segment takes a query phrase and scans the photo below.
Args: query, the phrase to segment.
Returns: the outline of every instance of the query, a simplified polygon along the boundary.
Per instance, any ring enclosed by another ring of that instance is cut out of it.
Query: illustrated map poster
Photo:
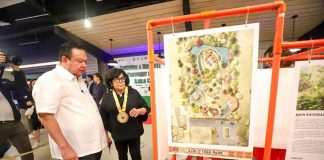
[[[294,115],[291,124],[286,157],[286,160],[324,160],[324,60],[320,60],[318,61],[310,61],[296,62],[296,71],[295,92],[294,96],[292,96],[295,100],[293,105],[295,109],[293,113]]]
[[[257,56],[259,36],[259,24],[244,25],[218,28],[166,35],[164,36],[166,63],[166,69],[169,76],[166,77],[167,86],[166,101],[168,107],[169,133],[169,152],[179,154],[238,159],[252,159],[253,153],[253,129],[251,100],[252,88],[252,73],[257,69]]]

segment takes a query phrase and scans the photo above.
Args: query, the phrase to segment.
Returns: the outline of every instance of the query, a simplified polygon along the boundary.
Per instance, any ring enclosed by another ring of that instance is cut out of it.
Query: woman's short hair
[[[107,86],[109,89],[113,89],[113,87],[112,82],[114,78],[117,78],[121,75],[119,74],[123,74],[123,75],[125,78],[125,85],[128,86],[130,81],[129,78],[129,77],[126,72],[122,69],[118,68],[111,68],[113,69],[109,69],[109,70],[106,74],[105,81],[107,85]]]
[[[99,73],[95,73],[94,76],[98,77],[101,83],[102,81],[103,83],[103,78]]]

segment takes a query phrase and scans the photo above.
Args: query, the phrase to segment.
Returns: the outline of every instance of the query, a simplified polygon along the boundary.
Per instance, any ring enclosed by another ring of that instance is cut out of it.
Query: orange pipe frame
[[[320,46],[324,46],[324,39],[320,39],[318,40],[310,40],[302,41],[290,42],[286,42],[282,43],[282,47],[283,49],[296,48],[307,48]]]
[[[266,132],[265,147],[264,151],[263,160],[270,160],[271,154],[271,148],[272,144],[273,132],[275,116],[276,102],[277,98],[278,82],[279,76],[280,62],[282,50],[281,45],[282,47],[283,35],[284,22],[286,7],[285,3],[281,3],[283,4],[277,9],[276,18],[276,23],[273,47],[273,59],[272,68],[271,85],[270,94],[269,105],[268,116]]]
[[[321,59],[322,56],[324,56],[324,55],[315,55],[316,54],[324,52],[324,47],[319,47],[321,48],[318,48],[311,50],[296,54],[284,57],[281,57],[281,61],[290,61],[299,60],[316,59]],[[258,62],[270,62],[274,59],[272,58],[262,58],[258,59]]]
[[[148,58],[150,77],[150,86],[151,102],[152,122],[153,156],[153,160],[158,160],[157,128],[156,119],[156,108],[155,85],[154,62],[153,35],[153,27],[156,26],[166,25],[185,22],[190,21],[194,21],[228,16],[258,12],[272,10],[277,10],[276,23],[276,27],[274,43],[274,51],[273,70],[272,75],[269,108],[267,129],[266,142],[265,140],[264,160],[270,160],[271,149],[274,120],[276,103],[277,92],[279,71],[280,63],[280,58],[282,51],[282,40],[283,30],[284,18],[286,7],[285,3],[281,1],[273,1],[275,2],[245,7],[224,10],[203,12],[195,14],[186,15],[174,17],[158,19],[149,20],[146,25],[148,46]]]
[[[324,55],[315,55],[310,57],[308,56],[295,57],[294,60],[295,61],[310,60],[308,61],[319,59],[324,59]]]

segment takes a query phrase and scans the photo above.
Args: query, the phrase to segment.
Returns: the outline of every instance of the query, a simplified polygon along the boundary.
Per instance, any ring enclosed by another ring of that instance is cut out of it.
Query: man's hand
[[[78,160],[78,158],[76,152],[70,147],[72,146],[66,146],[61,148],[61,153],[63,160]]]
[[[77,154],[76,153],[65,138],[62,132],[56,119],[52,113],[38,113],[38,117],[40,121],[43,125],[49,134],[55,142],[59,147],[61,151],[61,153],[63,160],[78,160]]]
[[[32,101],[27,101],[26,103],[28,107],[29,105],[29,107],[33,105]]]

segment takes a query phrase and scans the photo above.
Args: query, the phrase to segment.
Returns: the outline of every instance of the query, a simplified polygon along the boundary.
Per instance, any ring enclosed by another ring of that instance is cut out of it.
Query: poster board
[[[252,75],[257,69],[257,58],[259,31],[259,24],[244,25],[227,27],[164,35],[165,57],[165,63],[167,74],[165,78],[166,84],[166,100],[168,127],[168,136],[169,152],[179,154],[225,158],[246,159],[252,159],[253,145],[254,122],[252,121],[254,116],[253,102]]]
[[[291,120],[294,116],[290,114],[293,113],[294,108],[292,105],[292,96],[294,92],[294,88],[295,74],[295,68],[281,68],[279,74],[278,91],[275,121],[274,126],[273,135],[272,148],[279,149],[286,149],[288,143],[289,129],[291,125]],[[257,69],[256,74],[253,74],[254,77],[257,77],[253,83],[254,93],[258,98],[254,101],[255,111],[254,122],[255,120],[254,139],[254,147],[258,147],[263,148],[265,144],[265,138],[266,132],[268,111],[270,91],[271,77],[272,69]],[[163,85],[156,85],[156,97],[158,97],[156,104],[156,112],[159,113],[157,117],[157,128],[161,131],[166,131],[168,127],[167,126],[167,119],[166,115],[167,111],[165,102],[165,98],[164,94],[166,90],[164,86],[166,85],[163,78],[167,75],[164,67],[161,68],[155,70],[155,78],[156,84],[165,84]],[[158,160],[166,160],[166,157],[171,157],[168,152],[168,140],[167,135],[166,137],[167,132],[158,132]]]
[[[145,56],[139,56],[125,57],[115,58],[118,64],[118,67],[124,70],[128,74],[130,79],[130,83],[129,85],[136,89],[142,96],[149,96],[149,90],[148,92],[149,82],[149,67],[147,59],[147,58],[146,54]]]
[[[306,61],[296,62],[295,73],[294,94],[292,94],[293,104],[292,106],[294,109],[292,113],[291,124],[288,141],[286,156],[286,160],[310,160],[324,160],[324,60],[319,60],[317,61]]]
[[[142,56],[122,57],[117,58],[113,59],[116,60],[118,64],[118,67],[124,70],[129,76],[130,81],[129,85],[134,88],[139,92],[146,102],[149,107],[150,105],[150,94],[149,87],[150,83],[149,72],[149,66],[147,58],[147,54]],[[155,68],[160,68],[162,64],[156,63],[154,64]]]

